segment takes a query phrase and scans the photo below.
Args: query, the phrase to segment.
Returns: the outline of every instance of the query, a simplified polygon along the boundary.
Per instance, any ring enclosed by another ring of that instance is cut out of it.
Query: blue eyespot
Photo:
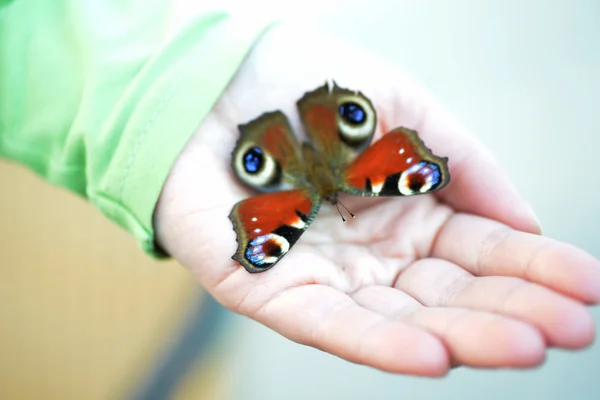
[[[423,161],[419,163],[412,166],[407,170],[410,175],[418,176],[422,177],[427,184],[435,185],[440,182],[441,174],[439,168],[436,164],[429,162]]]
[[[363,123],[366,118],[366,114],[363,108],[358,104],[354,102],[347,102],[339,105],[339,113],[346,123],[353,125],[358,125]]]
[[[262,150],[258,147],[252,147],[246,151],[246,152],[243,156],[243,160],[245,171],[251,174],[256,173],[260,171],[264,163],[264,158]]]
[[[441,176],[441,174],[439,168],[436,164],[430,163],[426,163],[426,166],[424,167],[422,171],[423,175],[425,175],[426,182],[434,186],[438,184],[440,180]]]
[[[407,185],[410,190],[414,192],[423,191],[423,190],[428,191],[440,182],[441,174],[439,168],[436,164],[429,162],[424,161],[413,165],[406,171],[407,181]]]
[[[274,233],[269,233],[271,234],[262,235],[255,238],[249,242],[245,254],[245,258],[253,265],[257,268],[268,268],[274,264],[289,251],[290,246],[290,242],[284,237]]]

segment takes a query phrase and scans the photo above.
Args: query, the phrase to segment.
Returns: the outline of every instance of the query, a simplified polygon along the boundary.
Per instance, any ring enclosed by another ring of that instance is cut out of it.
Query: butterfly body
[[[376,126],[376,112],[369,99],[360,93],[340,88],[334,83],[333,87],[325,85],[305,94],[297,103],[303,126],[309,141],[299,144],[285,115],[278,111],[267,113],[239,127],[241,134],[233,153],[232,166],[237,177],[245,184],[264,193],[237,203],[233,208],[230,217],[237,235],[238,249],[232,258],[252,273],[265,271],[275,265],[290,249],[316,216],[323,200],[337,204],[339,191],[361,196],[406,196],[426,193],[443,188],[450,180],[446,158],[437,157],[427,148],[414,131],[406,128],[396,128],[370,146]]]
[[[303,162],[306,166],[307,180],[308,184],[306,188],[308,190],[312,190],[322,198],[329,199],[327,198],[336,197],[339,187],[336,182],[336,175],[323,156],[323,153],[320,153],[311,146],[304,142],[303,151]]]

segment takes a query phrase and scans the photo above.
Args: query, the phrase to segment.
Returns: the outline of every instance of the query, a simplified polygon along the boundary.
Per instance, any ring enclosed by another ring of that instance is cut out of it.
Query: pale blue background
[[[475,1],[393,1],[370,2],[364,1],[319,2],[313,17],[320,26],[388,57],[390,61],[404,67],[424,83],[488,145],[509,171],[519,188],[540,216],[546,235],[575,244],[600,257],[600,175],[598,168],[600,139],[600,0],[565,1]],[[236,316],[229,330],[231,340],[221,342],[231,356],[228,377],[232,399],[252,400],[311,399],[454,399],[475,398],[498,399],[600,399],[600,345],[581,352],[551,351],[545,366],[533,371],[485,371],[460,368],[442,380],[421,379],[393,375],[354,365],[313,349],[294,344],[258,324]],[[596,307],[593,311],[600,325],[600,312]]]

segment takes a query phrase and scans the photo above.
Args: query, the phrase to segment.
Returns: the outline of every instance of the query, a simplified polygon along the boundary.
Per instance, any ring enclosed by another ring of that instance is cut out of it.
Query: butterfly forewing
[[[386,134],[356,158],[343,173],[340,184],[341,189],[349,193],[366,196],[407,196],[427,193],[441,189],[449,182],[450,178],[447,165],[447,158],[435,156],[424,144],[414,131],[400,127]]]
[[[298,189],[265,194],[246,199],[236,204],[231,212],[229,217],[233,223],[237,235],[238,249],[233,257],[251,273],[264,271],[274,266],[289,250],[307,228],[317,214],[321,202],[317,195],[305,190]]]

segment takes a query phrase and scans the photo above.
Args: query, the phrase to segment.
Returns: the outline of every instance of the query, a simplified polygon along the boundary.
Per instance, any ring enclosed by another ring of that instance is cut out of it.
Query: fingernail
[[[540,235],[542,235],[543,228],[542,227],[541,223],[534,210],[531,204],[532,203],[526,202],[526,204],[530,218],[534,220],[536,225],[534,231]]]

